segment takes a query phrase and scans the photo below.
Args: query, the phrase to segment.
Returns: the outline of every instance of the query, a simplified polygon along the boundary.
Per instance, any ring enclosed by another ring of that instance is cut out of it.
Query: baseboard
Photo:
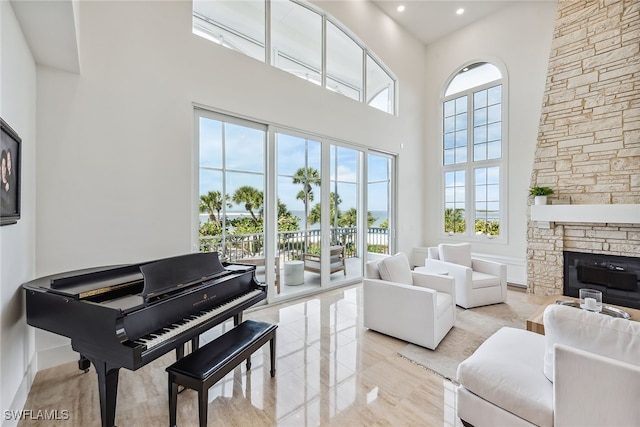
[[[9,408],[3,408],[2,419],[2,427],[16,427],[21,419],[24,418],[24,414],[23,410],[30,409],[25,407],[29,392],[34,381],[37,371],[36,367],[37,363],[37,357],[34,355],[17,390]]]
[[[71,343],[39,351],[37,354],[37,369],[38,371],[63,364],[78,360],[79,356],[71,347]]]

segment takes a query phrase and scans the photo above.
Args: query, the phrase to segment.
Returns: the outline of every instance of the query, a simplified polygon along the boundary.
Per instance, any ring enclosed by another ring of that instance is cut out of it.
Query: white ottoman
[[[284,284],[289,286],[302,285],[304,282],[304,265],[303,261],[284,261]]]

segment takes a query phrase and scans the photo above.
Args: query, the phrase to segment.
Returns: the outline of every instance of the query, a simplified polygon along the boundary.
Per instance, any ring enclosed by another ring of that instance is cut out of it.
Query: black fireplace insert
[[[603,303],[633,308],[640,309],[640,258],[602,254],[595,254],[564,251],[564,283],[563,295],[579,298],[579,288],[590,288],[600,290],[603,296]]]

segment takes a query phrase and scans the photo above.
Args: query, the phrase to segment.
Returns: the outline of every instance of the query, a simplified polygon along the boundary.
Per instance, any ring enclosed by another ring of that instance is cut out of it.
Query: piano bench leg
[[[169,400],[170,424],[169,422],[170,427],[176,427],[177,421],[177,403],[178,385],[174,381],[173,377],[169,374]]]
[[[207,423],[208,401],[208,388],[203,387],[198,390],[199,422],[199,427],[207,427]]]
[[[247,371],[249,371],[251,367],[251,356],[249,356],[246,360],[246,367]]]
[[[275,377],[276,371],[275,367],[276,361],[276,344],[275,342],[276,338],[275,331],[270,341],[270,373],[271,377]]]

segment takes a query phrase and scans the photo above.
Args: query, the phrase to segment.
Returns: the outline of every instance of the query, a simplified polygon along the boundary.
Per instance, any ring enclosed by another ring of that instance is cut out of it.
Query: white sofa
[[[640,425],[640,406],[637,401],[640,394],[640,323],[554,304],[546,308],[544,315],[545,335],[513,328],[502,328],[489,338],[468,358],[457,367],[457,414],[464,424],[477,427],[490,426],[579,426],[620,427]]]
[[[464,308],[471,308],[486,305],[505,302],[507,297],[507,272],[505,264],[473,258],[471,254],[471,246],[468,242],[458,244],[441,244],[436,247],[428,247],[428,256],[425,260],[425,268],[417,267],[415,271],[447,272],[447,274],[455,278],[456,286],[456,304]]]
[[[453,326],[455,321],[455,287],[453,278],[446,276],[416,273],[411,271],[407,256],[403,252],[390,257],[385,257],[367,263],[363,283],[363,315],[365,327],[430,349],[435,349]]]

